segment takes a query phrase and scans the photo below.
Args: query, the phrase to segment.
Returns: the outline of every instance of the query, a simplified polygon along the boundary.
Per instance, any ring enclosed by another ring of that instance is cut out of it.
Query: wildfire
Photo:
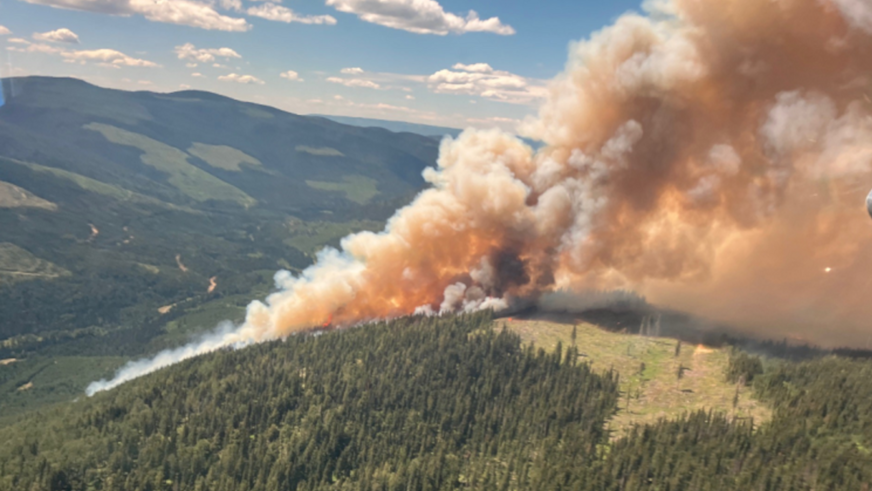
[[[712,353],[714,350],[711,349],[706,347],[702,344],[698,344],[694,352],[694,355],[698,355]]]

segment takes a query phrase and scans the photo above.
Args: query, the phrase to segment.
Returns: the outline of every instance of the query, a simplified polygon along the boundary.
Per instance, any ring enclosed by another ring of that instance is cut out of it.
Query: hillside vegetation
[[[422,169],[435,164],[438,140],[417,135],[348,126],[320,118],[305,117],[204,92],[189,91],[170,94],[110,90],[67,78],[28,77],[2,80],[8,100],[0,109],[0,319],[0,358],[19,360],[0,369],[0,424],[27,410],[79,397],[89,381],[106,376],[126,360],[186,342],[194,335],[214,328],[222,320],[239,320],[246,303],[269,294],[276,270],[300,271],[312,263],[316,251],[353,231],[383,229],[385,219],[423,188]]]
[[[729,418],[752,420],[757,425],[770,420],[770,409],[754,398],[752,388],[736,380],[727,380],[724,375],[729,367],[731,348],[684,344],[677,339],[607,331],[587,322],[551,322],[546,320],[500,319],[500,323],[519,335],[525,343],[552,351],[558,346],[578,346],[580,360],[589,363],[596,372],[613,370],[620,375],[622,397],[618,403],[619,410],[609,423],[614,438],[626,435],[635,425],[656,423],[660,419],[675,419],[686,413],[709,410],[725,414]]]
[[[752,422],[714,411],[700,411],[631,428],[626,436],[611,440],[605,421],[617,412],[622,393],[617,371],[601,372],[582,362],[579,348],[558,345],[550,352],[522,343],[522,339],[484,313],[460,317],[410,318],[317,335],[301,335],[237,351],[225,350],[177,365],[65,407],[36,414],[0,431],[0,490],[397,490],[717,490],[860,490],[872,483],[872,363],[827,356],[804,362],[770,362],[764,372],[760,359],[734,351],[722,375],[733,383],[745,380],[772,409],[772,419],[755,429]]]

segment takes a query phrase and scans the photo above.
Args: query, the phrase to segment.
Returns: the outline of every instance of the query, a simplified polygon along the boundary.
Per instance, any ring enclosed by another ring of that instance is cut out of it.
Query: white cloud
[[[306,24],[316,24],[335,25],[337,21],[335,18],[329,15],[299,15],[290,9],[270,2],[254,7],[250,7],[247,11],[248,15],[263,18],[269,20],[288,23],[295,22]]]
[[[187,63],[186,66],[188,68],[196,68],[198,65],[198,63]]]
[[[180,84],[180,89],[190,89],[191,87],[190,85],[186,84]]]
[[[24,40],[20,40],[25,42],[19,44],[27,44],[27,48],[20,48],[12,46],[8,46],[7,50],[24,53],[60,54],[65,51],[61,48],[45,44],[34,44]]]
[[[339,71],[343,74],[352,75],[357,75],[365,73],[363,72],[365,71],[361,68],[357,67],[352,67],[348,68],[344,68]]]
[[[326,3],[339,11],[354,14],[364,21],[396,29],[400,29],[419,34],[428,34],[445,35],[450,33],[459,34],[470,32],[490,32],[502,35],[515,35],[515,30],[510,26],[502,24],[498,17],[481,20],[475,11],[470,10],[465,17],[444,11],[443,7],[435,0],[327,0]]]
[[[451,67],[454,70],[459,70],[468,72],[483,73],[492,73],[494,70],[490,65],[486,63],[465,64],[457,63]]]
[[[71,51],[64,51],[60,53],[66,61],[84,63],[91,61],[96,62],[104,66],[121,67],[119,66],[138,67],[158,67],[159,65],[153,62],[147,60],[135,58],[113,49],[99,49],[95,50]]]
[[[153,85],[153,82],[148,80],[139,80],[137,83],[140,85],[146,85],[144,86]]]
[[[433,92],[440,93],[474,95],[498,101],[521,104],[528,104],[537,99],[545,96],[545,90],[541,84],[535,83],[521,76],[504,71],[494,70],[489,64],[479,63],[468,65],[458,63],[453,66],[452,70],[444,69],[438,71],[427,78],[428,85]]]
[[[6,50],[24,53],[38,53],[61,56],[66,63],[74,63],[85,64],[92,62],[104,67],[119,68],[123,66],[152,68],[161,66],[148,60],[132,57],[114,49],[78,50],[72,50],[41,43],[34,43],[21,39],[19,44],[26,44],[26,47],[9,46]]]
[[[248,31],[251,27],[245,19],[226,16],[218,13],[211,4],[190,0],[23,0],[29,3],[51,6],[57,8],[79,10],[120,16],[141,15],[150,21],[184,25],[211,30],[234,31]]]
[[[224,47],[220,48],[204,49],[197,49],[191,42],[175,47],[174,51],[180,60],[187,60],[199,62],[212,62],[217,58],[224,58],[225,60],[233,58],[241,58],[241,55],[232,49]]]
[[[79,36],[72,31],[66,28],[61,28],[56,30],[43,33],[34,33],[32,37],[36,40],[59,43],[79,44]]]
[[[280,73],[280,77],[293,81],[303,82],[303,79],[299,77],[299,75],[296,71],[290,70]]]
[[[327,82],[340,84],[349,87],[361,87],[375,89],[379,89],[382,87],[380,85],[370,80],[358,79],[344,79],[337,77],[330,77],[326,78]]]
[[[242,4],[241,0],[220,0],[220,4],[223,9],[236,11],[238,12],[242,10]]]
[[[12,31],[11,31],[7,28],[4,26],[0,25],[0,35],[8,35],[12,34]]]
[[[195,72],[190,75],[193,77],[203,77],[203,75],[202,74],[198,72]]]
[[[219,76],[218,80],[222,81],[231,82],[235,82],[245,84],[252,84],[263,85],[265,82],[258,78],[251,75],[241,75],[234,73],[227,75]]]
[[[405,99],[410,100],[415,100],[415,97],[411,95],[407,95],[406,94]]]
[[[25,39],[21,38],[9,38],[8,41],[9,43],[22,44],[28,45],[32,43],[31,42]]]
[[[212,66],[214,68],[224,69],[228,69],[229,67],[226,65],[225,65],[218,63],[213,63]]]

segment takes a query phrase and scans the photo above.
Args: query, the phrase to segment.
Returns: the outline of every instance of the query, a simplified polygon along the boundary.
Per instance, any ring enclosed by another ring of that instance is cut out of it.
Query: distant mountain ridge
[[[361,196],[368,196],[367,202],[389,200],[415,191],[425,185],[420,172],[435,163],[439,142],[418,135],[345,125],[327,119],[302,116],[201,91],[185,91],[172,93],[130,92],[100,88],[76,79],[40,77],[5,79],[6,104],[0,108],[0,156],[58,168],[170,202],[188,205],[210,202],[258,203],[268,208],[300,213],[363,205]],[[224,153],[262,164],[224,167],[201,158],[207,154],[221,161]],[[200,189],[205,185],[226,190],[210,193]],[[366,193],[355,192],[353,186],[366,186]],[[195,147],[206,152],[188,152]],[[232,190],[218,180],[237,189]]]
[[[0,369],[0,420],[14,413],[79,396],[87,383],[106,376],[128,358],[177,345],[225,320],[239,321],[249,301],[267,296],[279,268],[297,272],[311,264],[316,252],[325,245],[339,246],[339,239],[357,230],[382,230],[385,219],[424,188],[423,169],[436,163],[439,140],[415,134],[352,126],[317,117],[303,116],[202,91],[166,93],[132,92],[103,88],[72,78],[24,77],[1,80],[6,103],[0,107],[0,320],[0,360],[18,360]]]
[[[356,117],[316,114],[312,114],[309,116],[323,118],[344,124],[361,127],[374,127],[383,128],[393,132],[407,132],[440,139],[445,135],[456,137],[464,130],[456,128],[419,124],[393,120],[386,120]]]

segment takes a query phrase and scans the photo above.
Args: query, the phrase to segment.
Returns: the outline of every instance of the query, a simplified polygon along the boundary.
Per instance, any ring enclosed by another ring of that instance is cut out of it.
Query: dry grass
[[[90,123],[83,127],[100,133],[108,140],[113,143],[137,148],[143,152],[140,159],[144,164],[168,174],[168,182],[180,191],[197,201],[217,200],[234,201],[247,208],[256,204],[255,200],[242,191],[193,165],[187,160],[188,154],[180,150],[157,141],[140,134],[127,131],[113,126],[97,123]]]
[[[69,271],[46,260],[36,257],[28,251],[11,243],[0,243],[0,285],[36,279],[50,279],[70,275]]]
[[[213,167],[231,171],[239,172],[243,169],[239,165],[244,164],[254,167],[262,167],[262,163],[257,159],[234,148],[222,145],[210,145],[196,142],[188,149],[188,153],[197,157]]]
[[[348,200],[355,202],[362,205],[367,203],[375,196],[379,194],[377,187],[378,182],[373,179],[367,177],[356,175],[351,175],[347,176],[343,176],[343,182],[330,182],[309,180],[305,181],[308,186],[312,188],[327,191],[332,191],[343,192]]]
[[[577,345],[583,360],[589,363],[595,371],[615,370],[620,374],[621,398],[618,412],[609,423],[615,437],[620,437],[634,424],[652,423],[661,418],[675,418],[686,412],[711,409],[738,418],[752,418],[758,424],[769,419],[770,410],[752,398],[750,388],[739,388],[737,405],[732,404],[738,387],[725,381],[724,373],[728,360],[728,350],[682,344],[679,355],[675,355],[678,341],[668,338],[659,338],[610,332],[580,321],[577,325]],[[511,330],[519,334],[525,343],[532,343],[547,350],[554,350],[559,340],[566,347],[570,346],[573,325],[540,320],[499,320],[497,324],[504,323]],[[678,378],[679,367],[684,367],[683,376]]]
[[[57,205],[33,194],[24,189],[9,183],[0,181],[0,208],[10,208],[25,207],[40,208],[52,211],[57,210]]]
[[[332,157],[344,157],[344,154],[338,150],[330,147],[318,147],[318,148],[301,145],[297,145],[295,148],[296,151],[306,153],[317,156]]]

